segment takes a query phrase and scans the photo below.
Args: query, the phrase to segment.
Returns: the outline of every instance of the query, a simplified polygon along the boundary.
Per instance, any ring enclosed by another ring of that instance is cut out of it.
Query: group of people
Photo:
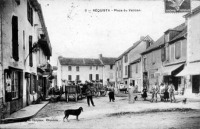
[[[90,102],[93,106],[95,106],[94,103],[93,98],[93,94],[92,83],[85,82],[87,83],[85,83],[86,87],[86,91],[87,101],[88,106],[90,106]],[[114,91],[114,86],[113,85],[109,85],[108,88],[109,94],[108,92],[109,97],[109,101],[112,102],[116,101],[115,100]]]
[[[161,101],[166,101],[170,100],[171,102],[175,101],[174,102],[176,101],[175,96],[175,88],[173,84],[171,83],[168,85],[163,84],[165,83],[161,83],[160,86],[156,83],[155,84],[152,88],[152,97],[151,102],[153,102],[155,100],[157,103],[158,93],[160,96]]]

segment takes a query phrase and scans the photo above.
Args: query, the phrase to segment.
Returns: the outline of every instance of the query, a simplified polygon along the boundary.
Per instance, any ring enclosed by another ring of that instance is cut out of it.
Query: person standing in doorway
[[[86,94],[87,96],[87,101],[89,107],[90,105],[90,101],[92,105],[95,106],[93,101],[93,97],[92,90],[89,84],[87,84]]]
[[[173,100],[175,102],[176,101],[175,98],[175,88],[173,84],[171,83],[169,86],[168,92],[169,92],[170,101],[172,102]]]

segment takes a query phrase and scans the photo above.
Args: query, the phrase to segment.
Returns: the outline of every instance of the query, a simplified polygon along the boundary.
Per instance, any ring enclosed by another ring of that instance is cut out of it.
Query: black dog
[[[186,104],[187,100],[187,98],[186,98],[181,102],[184,104]]]
[[[80,115],[81,111],[83,111],[83,108],[81,107],[78,108],[80,109],[69,109],[64,111],[64,115],[65,115],[63,119],[63,122],[66,117],[67,121],[70,121],[68,119],[69,115],[75,115],[77,120],[78,120],[78,116]]]
[[[134,97],[135,101],[136,101],[138,97],[136,96]]]

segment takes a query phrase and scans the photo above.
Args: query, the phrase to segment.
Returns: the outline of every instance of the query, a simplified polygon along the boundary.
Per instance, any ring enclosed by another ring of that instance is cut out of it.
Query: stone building
[[[115,63],[116,67],[116,81],[117,85],[121,85],[119,84],[122,83],[126,86],[130,83],[133,83],[133,85],[138,85],[140,91],[141,91],[142,83],[142,74],[141,69],[142,71],[141,56],[141,52],[145,50],[152,44],[153,40],[148,36],[144,37],[142,37],[129,48],[117,58]]]
[[[41,85],[44,95],[46,91],[46,87],[49,82],[49,78],[51,71],[51,67],[48,61],[51,55],[51,45],[49,41],[48,33],[46,28],[41,7],[37,0],[1,0],[0,3],[0,57],[1,61],[0,68],[0,105],[2,105],[0,113],[1,117],[4,117],[30,104],[38,98],[37,91],[38,93],[38,85]]]
[[[178,74],[178,76],[186,76],[186,91],[185,91],[187,95],[194,96],[198,95],[200,92],[200,50],[199,52],[200,46],[200,22],[199,24],[200,18],[200,6],[198,6],[198,7],[194,9],[189,13],[184,16],[186,18],[187,28],[187,57],[186,66],[183,71]]]
[[[114,64],[115,58],[102,57],[101,53],[99,59],[85,58],[69,58],[61,57],[63,56],[58,57],[57,68],[58,66],[57,75],[57,84],[58,86],[67,85],[66,83],[69,81],[75,81],[73,82],[80,81],[83,83],[85,83],[85,81],[102,81],[102,82],[105,86],[108,78],[110,82],[114,82],[115,76],[115,68]]]
[[[149,89],[147,90],[151,90],[151,88],[155,83],[159,84],[163,82],[168,84],[172,82],[175,86],[175,89],[178,90],[178,87],[184,85],[183,80],[176,76],[182,69],[183,71],[184,64],[186,60],[186,40],[185,36],[187,31],[186,30],[186,26],[184,23],[172,29],[167,30],[155,43],[143,52],[140,54],[142,54],[143,74],[143,84]]]

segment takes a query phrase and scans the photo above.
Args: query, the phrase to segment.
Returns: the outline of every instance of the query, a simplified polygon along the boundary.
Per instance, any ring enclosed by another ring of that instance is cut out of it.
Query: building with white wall
[[[103,79],[103,65],[99,59],[85,58],[70,58],[58,57],[57,68],[58,66],[57,75],[57,82],[58,86],[61,86],[66,84],[66,82],[71,81],[75,81],[73,82],[80,81],[83,83],[85,83],[85,81],[94,81],[98,80],[99,81]]]
[[[61,57],[63,56],[58,57],[57,68],[58,66],[57,75],[57,85],[59,86],[66,85],[68,81],[72,81],[77,82],[75,81],[80,81],[83,83],[85,83],[85,81],[102,81],[105,86],[106,84],[107,79],[108,79],[112,82],[114,82],[115,78],[115,65],[114,67],[115,58],[110,58],[102,57],[102,54],[99,59],[85,58],[69,58]]]
[[[45,86],[48,84],[48,79],[50,68],[50,64],[47,65],[48,60],[50,60],[51,52],[51,45],[49,39],[47,30],[45,24],[41,7],[37,0],[1,0],[0,3],[0,66],[0,105],[6,105],[3,114],[0,113],[1,118],[14,112],[30,104],[37,99],[38,85],[43,86],[42,89],[44,93],[46,88]]]

